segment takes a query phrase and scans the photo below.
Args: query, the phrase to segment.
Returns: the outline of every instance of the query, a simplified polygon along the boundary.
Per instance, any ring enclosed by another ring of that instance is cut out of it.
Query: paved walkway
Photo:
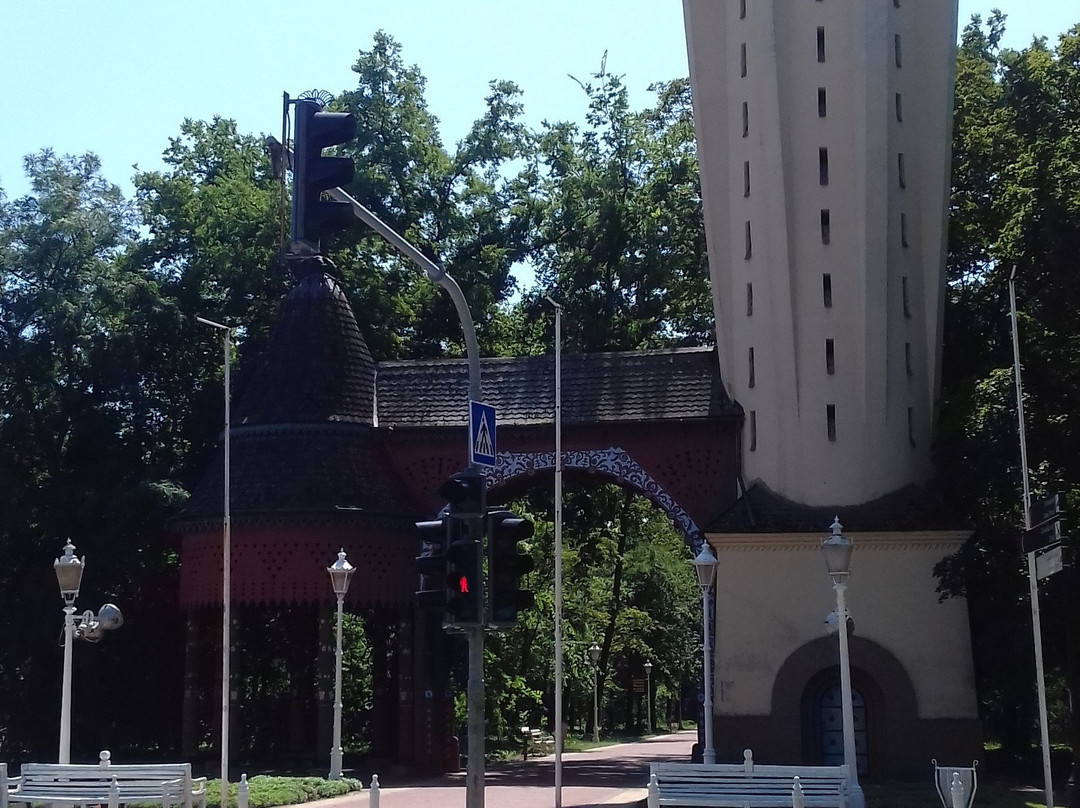
[[[562,805],[566,808],[629,806],[645,803],[649,763],[653,761],[688,761],[697,734],[693,731],[684,731],[634,743],[622,744],[563,755],[563,774]],[[554,754],[519,762],[489,765],[485,779],[485,808],[554,808]],[[415,780],[396,786],[391,775],[380,775],[381,787],[380,808],[439,808],[465,805],[465,776],[464,772],[419,782]],[[304,808],[367,808],[369,798],[367,790],[361,793],[306,804]]]

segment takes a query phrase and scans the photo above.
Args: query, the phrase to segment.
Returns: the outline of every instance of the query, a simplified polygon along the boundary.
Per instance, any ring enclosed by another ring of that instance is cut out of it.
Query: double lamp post
[[[64,604],[64,646],[58,762],[62,764],[70,763],[71,714],[72,702],[72,670],[73,640],[77,638],[92,642],[100,641],[104,631],[119,628],[124,622],[119,608],[108,602],[95,613],[89,609],[80,615],[76,615],[75,601],[78,596],[85,564],[85,556],[81,559],[75,556],[75,546],[68,540],[64,547],[64,555],[54,560],[54,570]]]

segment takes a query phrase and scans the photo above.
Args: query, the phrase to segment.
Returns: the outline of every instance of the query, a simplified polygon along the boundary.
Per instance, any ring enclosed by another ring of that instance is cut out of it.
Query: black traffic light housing
[[[450,541],[447,551],[446,596],[446,623],[463,624],[477,624],[483,621],[483,608],[482,546],[479,536],[480,519],[450,519]]]
[[[519,550],[518,543],[534,534],[534,523],[505,510],[494,509],[487,514],[488,569],[489,591],[488,623],[494,626],[513,626],[520,611],[532,607],[535,601],[534,592],[521,589],[521,577],[534,569],[533,558]]]
[[[471,518],[482,519],[485,512],[486,492],[486,479],[481,472],[469,470],[454,474],[439,487],[439,495],[448,502],[450,515],[457,518]]]
[[[347,225],[353,218],[350,203],[322,199],[322,191],[346,185],[354,178],[355,168],[352,158],[321,155],[324,148],[349,142],[355,139],[355,120],[353,114],[324,111],[315,100],[296,100],[295,132],[293,158],[292,238],[294,242],[303,241],[316,245],[323,233],[330,229]]]
[[[424,547],[422,554],[416,558],[417,568],[421,575],[421,589],[416,592],[417,604],[423,609],[438,609],[442,611],[444,625],[459,624],[477,624],[482,622],[484,613],[482,551],[482,538],[486,493],[486,479],[480,472],[469,470],[453,475],[440,486],[439,493],[448,503],[437,519],[415,523]]]
[[[449,518],[444,516],[435,520],[415,522],[422,545],[422,553],[415,559],[417,569],[421,576],[420,587],[415,593],[418,606],[423,610],[435,610],[444,611],[447,603],[447,591],[444,583],[447,572],[447,560],[446,553],[448,540]]]

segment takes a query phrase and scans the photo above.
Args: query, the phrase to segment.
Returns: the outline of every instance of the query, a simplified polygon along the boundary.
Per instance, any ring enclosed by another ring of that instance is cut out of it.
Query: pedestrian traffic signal
[[[420,589],[415,592],[417,604],[422,610],[446,610],[447,594],[444,582],[447,570],[446,546],[448,537],[449,519],[445,516],[435,520],[415,522],[422,545],[422,553],[415,559],[417,569],[420,575]]]
[[[452,475],[439,489],[440,495],[448,502],[450,515],[456,518],[469,518],[482,519],[485,512],[486,490],[486,479],[481,472],[473,470],[467,470]],[[479,535],[474,537],[479,540]]]
[[[351,203],[321,199],[323,191],[345,185],[353,179],[355,168],[352,158],[321,155],[324,148],[349,142],[355,139],[355,120],[353,114],[323,111],[321,106],[313,100],[297,100],[296,105],[296,118],[293,157],[292,240],[317,244],[322,234],[329,229],[346,225],[352,220]]]
[[[533,558],[519,550],[518,543],[534,534],[534,525],[530,520],[521,518],[506,510],[496,509],[488,513],[486,519],[488,550],[488,576],[490,593],[489,600],[488,623],[495,626],[513,626],[520,611],[532,607],[535,601],[534,592],[521,589],[521,577],[534,569]]]
[[[479,530],[482,523],[481,519],[450,518],[450,542],[447,550],[446,597],[447,622],[459,624],[476,624],[481,622],[483,614],[483,589],[481,543],[479,539]]]

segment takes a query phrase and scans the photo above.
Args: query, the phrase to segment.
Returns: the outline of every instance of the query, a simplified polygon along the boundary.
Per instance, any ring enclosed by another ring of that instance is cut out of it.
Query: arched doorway
[[[845,762],[844,749],[842,694],[841,683],[837,682],[820,693],[817,702],[817,714],[820,730],[821,764],[830,766],[841,765]],[[861,692],[853,688],[852,694],[853,718],[857,766],[859,775],[867,775],[868,765],[868,720],[866,702]]]
[[[843,714],[839,667],[833,664],[822,668],[808,679],[800,697],[800,710],[803,733],[803,761],[809,764],[840,765],[844,763]],[[864,670],[852,667],[852,695],[856,753],[859,776],[873,775],[877,768],[875,762],[880,760],[887,746],[886,729],[886,707],[882,691],[876,680]]]

